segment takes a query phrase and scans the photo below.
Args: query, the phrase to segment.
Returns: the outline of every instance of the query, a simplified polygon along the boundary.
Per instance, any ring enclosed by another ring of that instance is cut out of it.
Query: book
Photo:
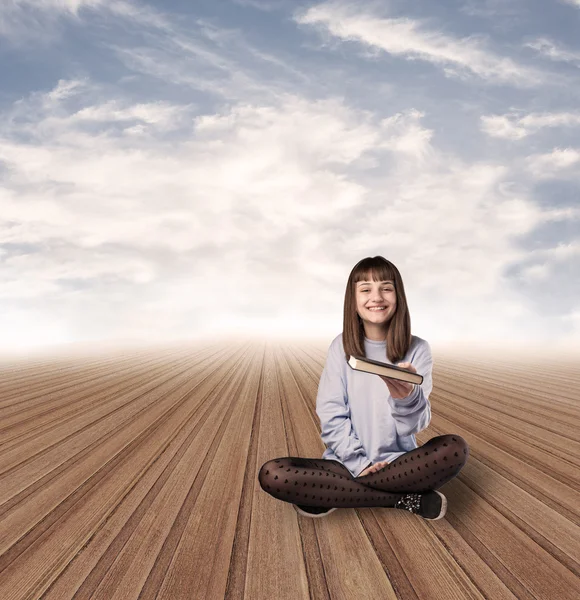
[[[355,355],[351,355],[348,363],[353,369],[373,374],[376,374],[413,384],[421,385],[423,381],[423,376],[419,374],[398,366],[370,359],[366,357]]]

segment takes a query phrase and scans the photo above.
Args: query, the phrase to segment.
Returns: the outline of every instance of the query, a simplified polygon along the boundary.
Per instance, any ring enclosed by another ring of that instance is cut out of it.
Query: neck
[[[366,337],[370,340],[375,341],[381,341],[381,342],[386,340],[387,332],[387,328],[379,325],[375,326],[365,324],[364,329],[364,333]]]

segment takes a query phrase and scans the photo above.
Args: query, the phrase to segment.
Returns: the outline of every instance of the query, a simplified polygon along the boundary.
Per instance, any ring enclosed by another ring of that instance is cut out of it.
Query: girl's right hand
[[[372,465],[368,467],[362,472],[360,473],[358,477],[361,477],[375,472],[381,469],[390,463],[389,462],[389,461],[384,460],[386,461],[379,462]]]
[[[368,467],[359,474],[358,477],[362,477],[369,474],[373,472],[372,470],[374,465],[372,465]]]

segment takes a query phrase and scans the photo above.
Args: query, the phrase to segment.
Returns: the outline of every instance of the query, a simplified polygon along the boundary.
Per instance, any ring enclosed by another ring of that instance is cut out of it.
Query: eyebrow
[[[358,282],[357,285],[360,284],[368,284],[372,282],[368,281],[360,281],[362,282]],[[379,283],[395,283],[391,280],[386,280],[381,282]]]

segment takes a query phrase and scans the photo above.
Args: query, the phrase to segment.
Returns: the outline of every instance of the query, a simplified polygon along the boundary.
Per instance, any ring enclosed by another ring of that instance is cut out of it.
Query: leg
[[[295,457],[284,457],[266,462],[261,468],[258,477],[262,489],[275,498],[286,502],[308,506],[338,507],[343,508],[370,507],[393,507],[403,494],[385,492],[357,482],[346,468],[337,461],[322,459],[307,459]]]
[[[421,492],[437,489],[457,475],[466,462],[469,455],[468,445],[462,437],[452,434],[433,437],[424,445],[402,455],[386,466],[374,473],[357,478],[354,480],[379,490],[398,493]]]
[[[298,457],[286,457],[292,459],[292,465],[296,468],[301,468],[305,469],[312,468],[316,468],[330,471],[335,474],[344,476],[352,479],[352,476],[350,472],[343,464],[336,460],[317,458],[313,459]]]

